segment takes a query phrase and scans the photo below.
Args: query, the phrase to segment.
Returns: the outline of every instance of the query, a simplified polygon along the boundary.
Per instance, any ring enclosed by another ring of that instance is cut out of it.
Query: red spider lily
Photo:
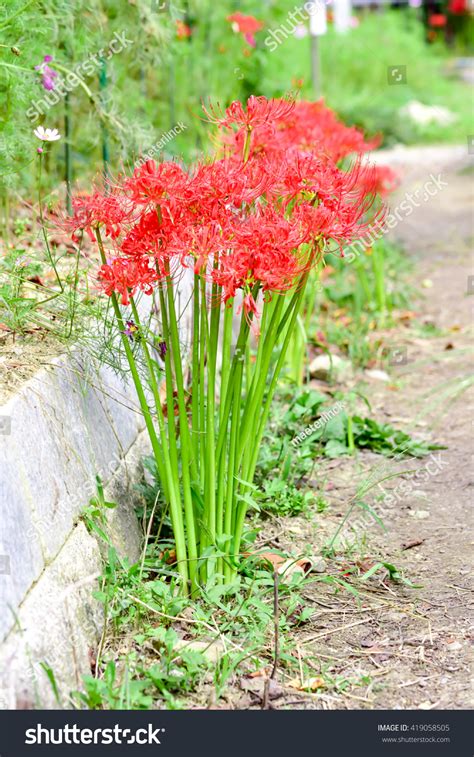
[[[220,253],[226,249],[228,244],[228,239],[226,230],[221,227],[219,223],[212,221],[207,224],[191,226],[176,233],[175,237],[172,243],[175,253],[179,255],[181,264],[185,267],[189,267],[191,259],[193,262],[193,268],[195,273],[205,273],[211,257],[213,261],[219,260]]]
[[[193,197],[195,206],[199,208],[199,214],[205,213],[209,217],[215,218],[218,212],[223,212],[227,215],[234,210],[240,208],[245,204],[250,204],[268,192],[275,182],[273,166],[268,162],[249,161],[245,164],[238,158],[232,157],[228,159],[218,160],[210,164],[203,164],[199,165],[189,185],[188,195]]]
[[[249,325],[255,338],[258,339],[260,336],[259,320],[260,316],[260,312],[258,309],[257,304],[251,292],[247,291],[243,298],[241,306],[237,309],[236,314],[239,315],[243,308],[247,322]]]
[[[65,229],[71,232],[73,240],[77,241],[79,232],[86,231],[93,242],[95,240],[95,230],[99,227],[103,227],[107,236],[116,239],[120,234],[123,224],[132,209],[127,204],[123,196],[119,197],[113,194],[106,194],[95,190],[93,194],[74,197],[72,203],[73,215],[64,219],[62,224]]]
[[[263,96],[257,97],[252,95],[248,100],[246,110],[240,101],[234,101],[226,110],[224,115],[219,115],[211,105],[209,109],[203,108],[203,109],[210,123],[214,123],[225,128],[231,128],[232,126],[243,127],[248,129],[289,117],[293,110],[295,105],[294,101],[273,99],[269,100]]]
[[[110,193],[96,191],[90,196],[77,198],[69,228],[76,234],[80,228],[96,235],[103,264],[98,274],[100,289],[111,298],[125,354],[149,434],[175,537],[176,560],[184,591],[196,592],[203,580],[233,581],[235,556],[241,552],[246,487],[252,484],[259,447],[280,371],[306,297],[311,295],[309,271],[333,245],[341,251],[384,216],[375,191],[390,184],[391,173],[362,163],[361,155],[372,147],[359,130],[345,127],[322,103],[297,103],[251,96],[246,106],[235,101],[221,116],[211,107],[206,116],[220,127],[224,155],[185,171],[178,163],[148,161],[129,176],[120,178]],[[180,325],[181,311],[175,278],[194,269],[192,292],[192,364],[188,386],[188,362],[182,351]],[[139,291],[149,295],[160,288],[159,312],[166,341],[153,337],[153,332],[142,326],[139,306],[132,299]],[[207,556],[223,534],[232,536],[220,576],[218,564],[222,554]],[[242,359],[250,345],[249,330],[259,336],[260,305],[262,309],[262,332],[255,361]],[[160,390],[157,357],[165,361],[166,412]],[[241,313],[237,349],[231,350],[235,313]],[[339,162],[354,152],[358,157],[352,164]],[[196,485],[202,506],[196,511]],[[222,303],[227,303],[223,319],[218,309]],[[122,312],[120,306],[130,306],[130,312]]]
[[[335,242],[341,252],[346,245],[367,233],[374,224],[382,221],[385,211],[382,205],[369,215],[376,198],[377,174],[373,166],[361,164],[359,160],[348,173],[333,169],[333,183],[319,190],[316,201],[306,201],[296,206],[293,212],[295,217],[299,219],[310,238],[317,240],[321,238]]]
[[[253,16],[249,15],[245,15],[239,12],[227,16],[226,20],[230,22],[237,31],[243,34],[250,33],[255,33],[263,28],[264,24]]]
[[[160,279],[155,269],[151,267],[149,259],[138,257],[132,260],[121,258],[116,258],[101,266],[98,275],[100,285],[106,295],[110,296],[114,292],[120,295],[122,305],[128,305],[130,301],[130,296],[135,294],[139,289],[147,294],[152,294],[153,290],[153,284]]]
[[[291,288],[304,268],[297,250],[306,239],[308,235],[301,225],[287,220],[281,212],[270,204],[243,220],[237,219],[232,223],[233,230],[232,247],[219,257],[219,265],[211,271],[213,280],[222,287],[224,301],[234,296],[239,288],[248,293],[255,284],[259,284],[264,291],[281,292]]]
[[[449,12],[456,15],[460,15],[466,13],[468,10],[468,0],[450,0],[448,7]]]
[[[380,142],[379,136],[367,141],[361,131],[354,127],[349,127],[339,121],[333,112],[325,106],[323,101],[314,102],[294,102],[288,110],[286,100],[274,100],[272,117],[263,121],[256,120],[253,124],[250,146],[250,154],[279,154],[298,151],[299,152],[316,153],[320,156],[326,155],[337,162],[348,155],[361,153],[376,148]],[[239,129],[233,134],[222,134],[223,143],[231,146],[235,152],[242,154],[243,146],[247,138],[246,124],[241,123]],[[225,122],[225,118],[216,122],[224,129],[229,129],[230,124]],[[282,111],[276,106],[281,103]]]
[[[157,165],[154,160],[150,159],[134,170],[133,176],[125,180],[123,187],[133,201],[140,204],[154,203],[158,204],[167,199],[173,202],[183,194],[189,177],[176,162],[164,162]]]
[[[161,227],[161,223],[156,209],[153,209],[144,211],[135,224],[129,229],[120,246],[121,251],[128,257],[142,257],[147,255],[154,256],[162,253],[163,241]]]

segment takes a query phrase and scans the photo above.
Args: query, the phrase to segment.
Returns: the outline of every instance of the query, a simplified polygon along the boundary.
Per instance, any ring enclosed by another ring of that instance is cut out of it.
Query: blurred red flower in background
[[[241,33],[248,44],[252,47],[256,46],[255,34],[264,27],[263,23],[251,15],[245,15],[237,11],[236,13],[229,15],[226,20],[230,22],[234,31],[237,33]]]
[[[443,14],[432,14],[429,18],[429,25],[436,28],[440,28],[446,26],[447,21],[447,17]]]
[[[184,22],[180,20],[176,20],[176,35],[178,39],[182,40],[191,37],[192,31],[189,25]]]

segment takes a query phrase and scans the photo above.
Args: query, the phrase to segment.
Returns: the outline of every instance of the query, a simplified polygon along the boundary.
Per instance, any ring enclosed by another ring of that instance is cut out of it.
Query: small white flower
[[[41,126],[34,130],[34,135],[39,139],[43,141],[49,142],[58,141],[61,137],[57,129],[51,129],[47,128],[45,129]]]

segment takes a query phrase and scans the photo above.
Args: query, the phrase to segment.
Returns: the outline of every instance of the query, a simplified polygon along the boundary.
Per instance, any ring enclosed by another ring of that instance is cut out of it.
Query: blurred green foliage
[[[48,95],[35,68],[50,54],[53,59],[49,66],[73,71],[93,61],[81,84],[74,86],[69,96],[70,129],[68,138],[74,180],[87,181],[101,170],[104,150],[113,174],[128,168],[178,123],[185,124],[180,133],[166,141],[162,155],[194,159],[207,147],[204,124],[201,117],[201,102],[211,100],[224,106],[232,100],[255,94],[280,96],[302,85],[302,96],[311,98],[309,37],[297,38],[292,34],[272,53],[266,35],[284,22],[288,28],[288,14],[295,6],[294,0],[227,0],[219,5],[208,0],[75,0],[3,0],[0,4],[0,196],[33,186],[36,139],[32,130],[40,124],[59,129],[64,138],[45,159],[50,189],[65,177],[65,97],[61,97],[39,119],[31,118],[36,104]],[[446,53],[440,46],[426,46],[416,11],[364,13],[359,26],[340,36],[331,29],[321,40],[323,92],[327,101],[346,121],[363,127],[369,132],[383,132],[387,142],[398,140],[407,142],[447,140],[464,142],[469,132],[470,104],[465,84],[445,76]],[[449,108],[457,118],[453,125],[417,127],[399,113],[400,108],[412,99]],[[226,16],[236,11],[255,15],[264,25],[254,50],[231,25]],[[407,85],[388,86],[387,65],[407,65]],[[115,34],[129,40],[122,51],[109,56],[106,51]],[[176,34],[178,21],[190,30],[190,36]]]

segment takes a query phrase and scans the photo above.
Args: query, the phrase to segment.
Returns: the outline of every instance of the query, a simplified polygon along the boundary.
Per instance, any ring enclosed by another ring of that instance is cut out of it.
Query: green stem
[[[200,313],[199,336],[199,429],[200,451],[199,466],[201,491],[204,492],[205,480],[205,453],[206,431],[205,383],[206,349],[206,293],[205,288],[200,293]],[[199,290],[200,288],[200,282],[198,277],[197,284]],[[204,547],[205,539],[201,545],[201,552]]]
[[[109,149],[108,131],[104,119],[101,126],[102,136],[102,151],[103,173],[106,190],[108,192],[108,184],[110,177],[110,171],[109,164],[110,160]],[[105,58],[101,58],[101,65],[99,73],[99,78],[100,100],[105,114],[105,105],[106,101],[105,92],[107,88],[107,64]]]
[[[280,322],[280,317],[284,302],[283,296],[279,296],[276,304],[274,308],[268,330],[259,348],[261,347],[261,355],[260,360],[257,359],[256,369],[253,378],[252,383],[247,393],[246,403],[242,419],[242,426],[239,436],[239,458],[243,453],[249,440],[251,429],[261,404],[265,390],[265,378],[267,374],[272,357],[274,347],[278,337]]]
[[[278,334],[282,333],[283,329],[287,326],[282,346],[263,405],[263,412],[258,420],[257,427],[252,436],[252,443],[251,454],[246,457],[246,461],[241,477],[245,482],[252,483],[254,477],[261,441],[267,422],[278,379],[286,358],[288,347],[301,306],[307,281],[307,272],[303,277],[291,300],[289,305],[282,318],[278,327]],[[235,556],[239,553],[244,521],[247,509],[245,502],[240,502],[237,509],[237,514],[234,532],[234,545],[233,549]],[[266,372],[260,376],[260,383],[266,388]]]
[[[217,441],[216,450],[216,458],[219,460],[224,445],[227,426],[230,415],[233,392],[233,387],[236,374],[236,369],[245,351],[245,347],[249,333],[249,323],[242,308],[240,328],[236,346],[230,369],[227,385],[226,394]],[[259,286],[255,285],[252,291],[252,295],[255,300],[258,296]]]
[[[207,409],[206,466],[206,488],[209,522],[209,536],[212,543],[216,543],[216,538],[222,534],[222,523],[219,523],[217,516],[216,473],[215,441],[216,427],[216,379],[218,344],[220,320],[220,290],[217,285],[213,283],[211,293],[211,310],[210,329],[205,331],[208,336],[207,346],[208,362]],[[217,566],[218,574],[222,576],[222,560],[219,560]]]
[[[230,371],[230,352],[232,336],[233,314],[233,298],[230,302],[225,304],[224,309],[223,341],[222,346],[221,378],[220,391],[220,418],[222,422],[223,411],[225,403],[229,373]]]
[[[167,348],[165,359],[166,391],[168,437],[171,462],[173,470],[178,470],[177,435],[176,431],[175,408],[173,386],[173,377],[171,361],[171,352]],[[159,285],[159,296],[160,302],[162,334],[166,345],[170,343],[166,301],[161,283]]]
[[[236,518],[235,497],[236,482],[235,477],[239,472],[236,470],[238,437],[240,422],[242,395],[242,386],[243,362],[241,362],[236,371],[236,378],[233,389],[233,398],[229,447],[225,511],[224,534],[234,537],[234,526]],[[230,561],[226,561],[224,568],[224,573],[226,582],[230,580],[235,571],[237,556],[234,545],[234,540],[232,537],[228,543]]]
[[[199,393],[200,389],[199,372],[199,322],[200,318],[199,305],[199,279],[196,273],[194,277],[193,302],[192,363],[192,395],[191,399],[192,417],[192,440],[193,458],[197,465],[200,458],[200,448],[201,442],[200,438],[199,417]]]
[[[347,442],[349,451],[351,455],[355,453],[355,444],[353,430],[353,420],[351,415],[347,415]]]
[[[181,559],[187,560],[186,542],[182,516],[182,508],[179,490],[178,469],[173,466],[167,437],[164,417],[156,374],[156,368],[151,357],[146,339],[146,335],[142,333],[140,318],[134,299],[130,296],[130,302],[134,319],[139,329],[140,337],[140,344],[145,358],[159,426],[161,441],[161,447],[165,467],[168,493],[172,499],[170,503],[173,525],[173,530],[175,534],[178,565]],[[178,553],[178,539],[183,542],[182,549],[182,559]],[[194,564],[190,561],[189,568],[189,576],[192,582],[191,570]],[[188,567],[186,563],[186,575],[188,578]],[[176,532],[180,533],[178,537]]]
[[[223,412],[228,388],[228,379],[230,368],[230,350],[232,334],[233,308],[233,299],[232,303],[224,308],[223,341],[221,355],[221,381],[220,386],[219,409],[220,423],[222,423]],[[225,534],[229,536],[231,532],[226,530],[224,523],[224,505],[226,482],[226,475],[232,477],[232,473],[226,463],[226,451],[225,448],[218,462],[217,500],[216,509],[216,527],[218,535]],[[226,574],[225,566],[220,559],[218,569]],[[229,446],[229,462],[233,457],[233,453]]]
[[[65,96],[64,105],[64,129],[65,133],[64,146],[65,170],[66,200],[66,208],[69,215],[72,215],[72,170],[71,147],[71,136],[70,99],[70,95],[68,91]]]
[[[161,405],[158,401],[157,410],[163,447],[160,444],[154,425],[153,418],[145,394],[132,350],[125,332],[125,326],[116,295],[112,292],[111,299],[114,312],[120,332],[122,342],[146,425],[161,480],[169,498],[172,523],[175,537],[178,570],[183,582],[183,591],[187,594],[188,586],[188,573],[187,554],[181,509],[177,501],[173,475],[167,450],[163,419],[160,420]],[[102,263],[106,264],[106,257],[99,228],[97,228],[96,233]],[[144,343],[146,348],[146,343],[142,339],[142,347]]]
[[[190,563],[190,571],[193,588],[197,587],[195,581],[198,554],[197,550],[196,531],[191,486],[191,476],[192,446],[187,416],[181,353],[179,338],[179,333],[174,298],[173,284],[169,274],[167,280],[168,307],[169,313],[169,331],[178,399],[181,451],[183,496],[188,543],[188,548]]]
[[[49,297],[38,301],[34,305],[35,309],[49,301],[56,299],[59,295],[64,293],[64,287],[58,272],[56,266],[50,247],[44,218],[41,188],[42,168],[42,160],[43,154],[39,152],[38,192],[39,213],[43,236],[49,261],[54,271],[56,280],[60,291],[55,293]]]
[[[36,72],[26,67],[21,66],[0,61],[0,66],[8,68],[22,71],[27,72],[31,74],[36,74]]]

